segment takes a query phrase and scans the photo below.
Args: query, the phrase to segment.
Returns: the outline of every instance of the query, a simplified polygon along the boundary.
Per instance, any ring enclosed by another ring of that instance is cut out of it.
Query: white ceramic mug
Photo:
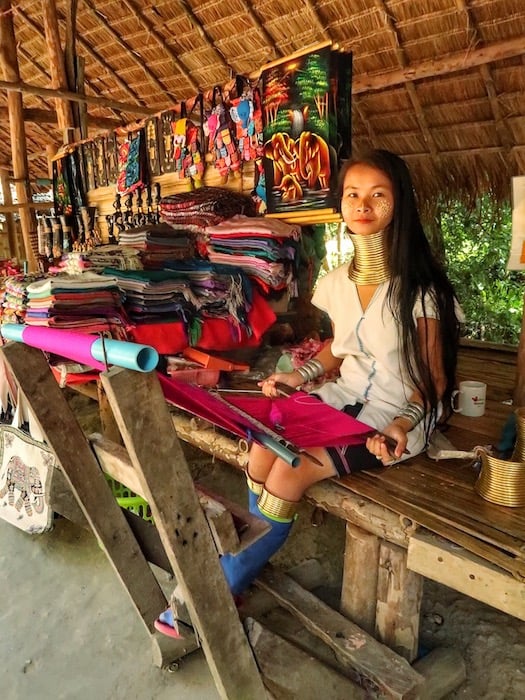
[[[452,392],[452,407],[455,412],[458,412],[465,416],[474,417],[478,417],[484,415],[485,410],[486,392],[486,384],[479,381],[468,380],[460,382],[459,389]]]

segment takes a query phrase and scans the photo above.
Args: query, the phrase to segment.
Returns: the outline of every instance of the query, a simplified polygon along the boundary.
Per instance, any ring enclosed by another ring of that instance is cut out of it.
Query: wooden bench
[[[328,480],[312,486],[305,495],[307,501],[346,521],[346,537],[341,607],[345,615],[412,662],[417,657],[418,631],[423,577],[430,578],[521,619],[525,619],[525,508],[513,509],[491,504],[474,492],[474,485],[478,472],[471,459],[433,461],[424,454],[390,468],[361,472],[343,479]],[[516,373],[516,349],[474,343],[464,343],[459,356],[458,379],[478,379],[487,382],[487,407],[484,417],[470,418],[455,414],[445,435],[457,449],[470,451],[477,445],[498,445],[504,425],[513,409],[511,405]],[[246,468],[247,458],[244,446],[180,412],[174,412],[173,419],[180,438],[238,468]]]

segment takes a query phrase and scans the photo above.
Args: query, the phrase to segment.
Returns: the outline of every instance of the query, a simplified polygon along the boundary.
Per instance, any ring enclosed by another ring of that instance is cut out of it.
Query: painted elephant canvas
[[[350,154],[350,134],[351,54],[344,54],[333,49],[331,43],[327,42],[306,52],[293,55],[264,67],[261,74],[262,84],[263,130],[264,137],[263,156],[266,187],[267,213],[289,215],[293,213],[318,214],[323,211],[332,212],[337,210],[336,186],[339,163]]]

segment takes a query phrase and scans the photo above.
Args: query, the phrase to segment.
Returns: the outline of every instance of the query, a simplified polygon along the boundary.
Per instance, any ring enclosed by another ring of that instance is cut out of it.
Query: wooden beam
[[[450,542],[429,533],[415,535],[410,538],[408,550],[408,566],[411,570],[502,611],[517,618],[525,621],[525,582],[518,580],[506,572],[464,549],[458,548]]]
[[[41,124],[58,124],[58,118],[56,112],[48,109],[34,108],[23,108],[23,117],[25,122],[33,122]],[[88,116],[88,126],[94,129],[107,130],[111,130],[123,125],[123,120],[103,117],[92,116]],[[0,106],[0,120],[7,120],[9,116],[7,107]]]
[[[517,38],[495,43],[474,51],[469,49],[449,55],[446,59],[422,61],[415,66],[410,65],[406,67],[376,75],[363,74],[355,77],[352,83],[352,91],[353,95],[394,87],[405,83],[468,70],[481,65],[503,60],[517,56],[523,55],[525,51],[523,37],[519,36]],[[351,45],[345,48],[351,49]]]
[[[307,630],[323,641],[334,651],[340,664],[349,672],[349,676],[366,683],[367,688],[383,697],[400,700],[419,697],[417,692],[423,682],[422,676],[415,672],[407,661],[366,633],[359,627],[297,584],[287,575],[267,566],[256,580],[255,584],[276,599],[279,605],[299,619]]]
[[[77,102],[83,102],[124,112],[134,113],[143,116],[149,116],[154,114],[159,110],[150,109],[134,104],[117,102],[107,98],[84,95],[60,89],[51,89],[32,85],[17,79],[12,81],[0,80],[0,88],[12,92],[25,93],[50,98],[61,98]]]
[[[249,617],[243,622],[266,686],[276,699],[300,698],[304,700],[316,698],[345,698],[345,700],[365,700],[367,696],[366,691],[351,680],[322,662],[315,657],[266,628],[255,619]]]
[[[17,199],[20,206],[19,210],[25,257],[28,261],[29,271],[37,270],[36,259],[32,249],[31,240],[32,236],[36,234],[36,218],[29,208],[24,206],[31,198],[28,182],[28,169],[27,146],[23,116],[22,94],[10,92],[7,97],[9,117],[13,171],[16,182]],[[21,80],[18,64],[11,0],[0,0],[0,44],[2,48],[0,58],[4,79],[7,84]]]
[[[12,372],[18,386],[28,403],[49,445],[55,454],[65,477],[96,537],[102,543],[110,562],[123,584],[148,632],[152,634],[153,622],[167,604],[166,598],[136,541],[105,479],[89,443],[63,393],[53,375],[43,352],[21,343],[7,343],[0,351]]]
[[[396,545],[383,541],[380,545],[377,593],[376,624],[376,637],[410,662],[414,661],[418,654],[419,625],[423,583],[423,577],[407,568],[407,555],[406,550]]]
[[[10,204],[0,205],[0,214],[10,214],[18,212],[22,209],[43,210],[49,210],[55,205],[51,202],[23,202],[25,203],[14,204]]]
[[[41,0],[44,30],[45,34],[50,66],[52,82],[52,87],[56,89],[67,89],[68,86],[64,55],[61,45],[56,8],[55,0]],[[66,129],[74,128],[73,115],[70,103],[64,98],[58,98],[55,102],[59,128],[64,133]]]

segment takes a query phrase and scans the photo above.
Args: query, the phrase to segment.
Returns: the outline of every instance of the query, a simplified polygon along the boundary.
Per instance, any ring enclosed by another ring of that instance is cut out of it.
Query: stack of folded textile
[[[24,322],[25,316],[27,311],[28,295],[27,289],[29,285],[37,280],[42,278],[42,274],[25,275],[21,274],[6,277],[4,281],[4,287],[1,304],[2,308],[2,323],[15,323]]]
[[[88,271],[78,275],[67,275],[63,274],[47,277],[29,284],[27,288],[28,301],[25,322],[29,325],[73,329],[84,332],[110,331],[113,336],[118,338],[122,336],[126,321],[122,304],[123,294],[119,288],[116,279]]]
[[[189,281],[185,275],[179,275],[174,272],[159,270],[118,270],[107,267],[102,273],[115,279],[120,289],[125,293],[124,306],[127,315],[132,322],[143,322],[181,320],[189,324],[194,317],[198,306],[198,301],[193,292]]]
[[[194,257],[196,248],[195,233],[188,229],[176,229],[166,223],[154,224],[124,230],[120,233],[119,242],[123,247],[131,247],[137,250],[140,258],[145,269],[161,269],[165,260],[178,259],[186,259]]]
[[[246,315],[251,303],[251,286],[247,278],[241,271],[210,264],[208,261],[194,259],[186,261],[168,261],[164,270],[120,271],[107,268],[104,273],[116,279],[119,286],[125,293],[124,307],[127,315],[134,324],[177,321],[182,321],[189,345],[197,343],[202,329],[202,325],[206,319],[223,319],[228,321],[234,334],[241,335],[241,329],[246,333],[251,333]]]
[[[252,199],[247,195],[224,188],[214,187],[203,187],[192,191],[163,197],[160,203],[160,212],[162,220],[168,223],[175,228],[181,227],[197,233],[203,233],[207,226],[214,225],[237,214],[244,214],[248,216],[255,216],[255,208]]]
[[[92,272],[99,273],[105,268],[110,267],[123,270],[130,269],[142,269],[143,265],[138,250],[132,247],[108,244],[106,245],[97,246],[91,250],[84,252],[72,252],[63,255],[60,264],[61,271],[70,274],[79,274],[86,270],[91,270]]]
[[[207,228],[206,233],[205,253],[211,262],[240,268],[258,284],[264,295],[268,296],[272,292],[288,290],[289,296],[297,296],[295,264],[300,234],[300,227],[275,219],[237,215]]]

